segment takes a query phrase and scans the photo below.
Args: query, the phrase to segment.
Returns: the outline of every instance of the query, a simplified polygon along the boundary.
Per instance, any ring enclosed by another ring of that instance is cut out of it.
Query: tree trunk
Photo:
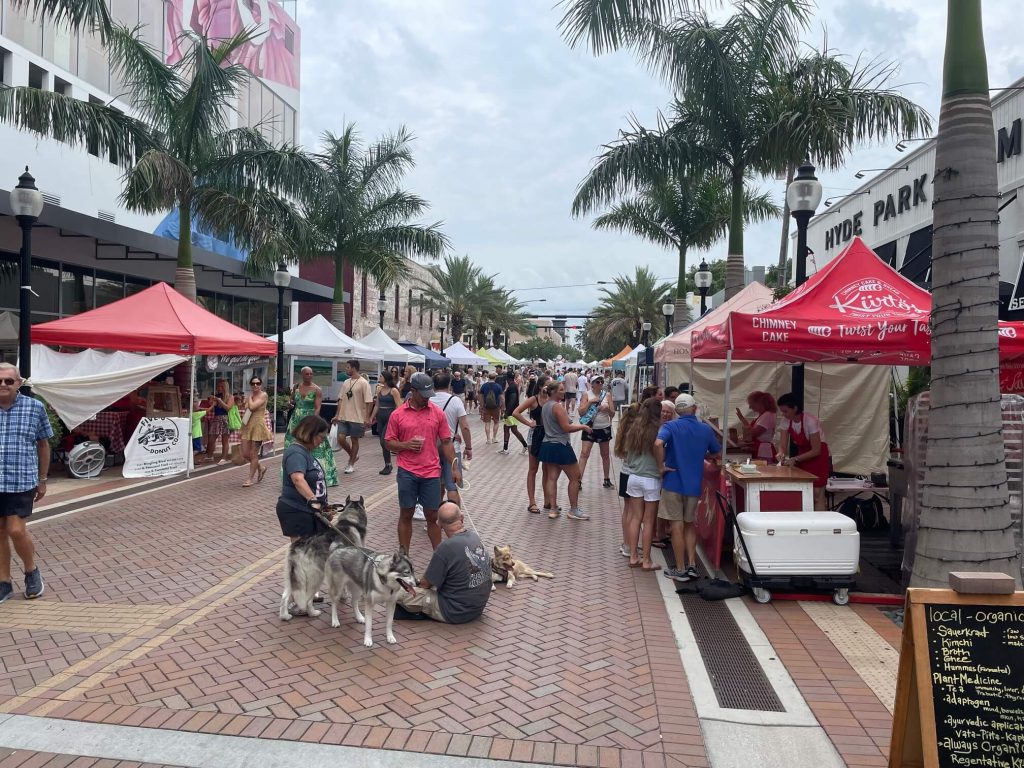
[[[950,571],[996,571],[1010,574],[1020,583],[1021,571],[1010,520],[998,380],[998,212],[995,143],[979,0],[948,0],[942,105],[937,136],[934,194],[932,292],[932,380],[920,526],[911,581],[914,586],[946,587]]]
[[[789,275],[786,270],[789,243],[790,211],[788,204],[788,196],[784,193],[783,197],[784,203],[782,215],[782,232],[778,264],[777,281],[777,287],[781,288],[788,284]],[[787,192],[794,179],[796,169],[793,164],[787,164],[786,187]]]
[[[179,203],[178,209],[179,219],[179,234],[174,286],[177,291],[187,298],[194,302],[197,300],[197,290],[192,257],[191,216],[190,206],[186,203]]]
[[[724,298],[728,301],[743,289],[745,281],[745,270],[743,248],[743,215],[744,181],[742,172],[734,172],[732,179],[732,191],[731,212]]]
[[[335,276],[330,320],[333,325],[345,333],[346,323],[344,299],[344,283],[345,261],[344,255],[340,250],[336,249],[334,256]]]

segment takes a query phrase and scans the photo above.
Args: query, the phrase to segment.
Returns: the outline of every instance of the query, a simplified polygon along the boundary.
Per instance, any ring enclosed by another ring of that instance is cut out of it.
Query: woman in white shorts
[[[659,399],[653,397],[644,401],[638,406],[634,417],[624,426],[620,426],[620,440],[616,441],[616,455],[623,459],[623,468],[628,474],[624,514],[624,524],[625,542],[623,554],[629,554],[629,566],[647,571],[657,571],[661,567],[651,562],[651,547],[658,507],[661,496],[662,474],[654,453],[654,445],[661,423],[661,404]]]

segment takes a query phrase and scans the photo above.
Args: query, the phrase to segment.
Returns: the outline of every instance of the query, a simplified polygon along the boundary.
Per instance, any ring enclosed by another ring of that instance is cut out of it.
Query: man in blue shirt
[[[705,458],[716,458],[722,450],[711,427],[696,418],[696,400],[690,394],[679,394],[675,400],[675,408],[679,418],[662,425],[655,442],[654,453],[663,474],[663,487],[658,517],[669,521],[671,541],[676,567],[665,571],[665,576],[680,582],[697,578],[696,561],[696,539],[695,516],[703,485]]]
[[[34,546],[24,521],[31,515],[34,502],[42,499],[46,492],[47,475],[50,465],[49,438],[54,435],[42,402],[18,393],[23,381],[16,367],[8,363],[0,363],[0,602],[7,600],[13,592],[11,580],[11,541],[23,564],[25,575],[25,598],[32,599],[43,594],[44,584],[34,560]]]

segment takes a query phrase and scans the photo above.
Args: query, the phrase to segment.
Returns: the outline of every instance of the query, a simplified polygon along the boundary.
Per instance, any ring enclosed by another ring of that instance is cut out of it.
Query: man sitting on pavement
[[[435,550],[414,597],[404,592],[397,598],[400,608],[396,615],[398,619],[418,618],[407,614],[421,614],[440,622],[458,624],[473,621],[482,614],[491,592],[491,567],[490,556],[476,532],[465,528],[463,511],[454,502],[445,502],[437,511],[437,521],[447,537]]]

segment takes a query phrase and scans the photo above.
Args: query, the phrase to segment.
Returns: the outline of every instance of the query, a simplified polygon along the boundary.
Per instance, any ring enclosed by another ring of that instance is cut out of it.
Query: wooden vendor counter
[[[815,476],[798,468],[775,466],[758,466],[758,473],[748,474],[740,471],[733,465],[720,466],[716,463],[705,461],[703,493],[698,509],[696,523],[698,540],[714,567],[719,567],[726,537],[726,521],[716,501],[715,490],[729,498],[737,514],[747,511],[796,511],[813,509],[813,484]]]

